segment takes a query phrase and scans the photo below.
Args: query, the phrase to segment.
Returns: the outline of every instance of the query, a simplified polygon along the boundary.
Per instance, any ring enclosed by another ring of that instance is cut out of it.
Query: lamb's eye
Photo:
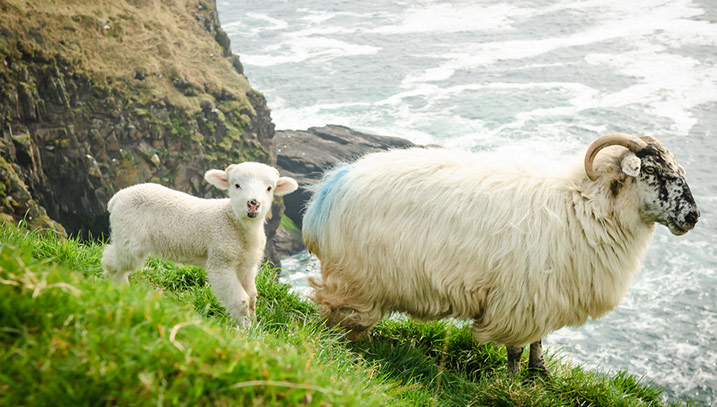
[[[267,189],[267,192],[269,192],[273,189],[272,188],[270,185]]]
[[[239,184],[238,183],[234,185],[236,189],[241,189]]]
[[[648,174],[654,174],[655,172],[655,168],[653,167],[645,167],[645,172]]]

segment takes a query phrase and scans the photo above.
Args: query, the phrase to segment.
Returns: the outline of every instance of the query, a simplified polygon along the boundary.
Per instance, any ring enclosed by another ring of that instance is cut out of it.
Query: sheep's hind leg
[[[507,357],[508,361],[507,362],[508,372],[513,375],[515,375],[519,372],[520,368],[520,360],[523,353],[524,347],[522,346],[519,347],[506,345]]]
[[[551,373],[546,366],[544,357],[542,349],[542,340],[538,340],[530,345],[529,368],[530,373],[537,374],[543,378],[547,378],[551,377]]]

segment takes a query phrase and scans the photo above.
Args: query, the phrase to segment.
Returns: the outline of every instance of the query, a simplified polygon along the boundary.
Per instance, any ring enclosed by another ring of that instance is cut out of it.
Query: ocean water
[[[620,306],[606,317],[577,328],[564,328],[549,335],[544,343],[577,363],[603,371],[624,370],[666,387],[666,399],[696,398],[709,405],[717,402],[717,182],[714,177],[717,148],[717,5],[714,0],[568,0],[498,1],[494,0],[328,1],[309,0],[261,2],[218,0],[220,19],[252,85],[266,96],[277,129],[299,129],[338,123],[364,132],[403,137],[418,143],[433,143],[471,151],[503,149],[529,151],[548,157],[583,153],[587,145],[599,135],[617,131],[656,137],[671,149],[687,171],[687,178],[702,214],[696,229],[678,238],[659,225],[640,273]],[[306,289],[305,275],[317,272],[318,261],[303,253],[285,262],[284,278],[299,290]]]

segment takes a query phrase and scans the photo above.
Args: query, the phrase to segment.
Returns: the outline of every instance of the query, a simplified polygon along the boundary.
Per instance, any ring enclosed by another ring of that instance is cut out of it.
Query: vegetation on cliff
[[[326,328],[311,303],[289,292],[288,287],[275,281],[272,269],[264,269],[258,279],[257,324],[248,330],[236,330],[210,293],[203,270],[154,260],[132,278],[129,286],[118,288],[102,277],[100,261],[102,246],[0,226],[0,366],[0,405],[204,405],[419,406],[664,406],[659,389],[623,372],[607,376],[564,363],[558,354],[550,352],[548,360],[555,377],[545,382],[524,376],[512,377],[506,372],[504,348],[492,345],[475,345],[467,328],[444,322],[423,324],[400,319],[385,320],[376,326],[369,342],[351,344],[342,340],[340,333]]]
[[[145,181],[158,182],[200,196],[213,194],[210,187],[201,181],[205,169],[226,167],[229,163],[249,159],[273,164],[273,126],[263,96],[248,85],[237,56],[231,54],[228,37],[220,28],[214,0],[79,0],[0,0],[0,187],[0,211],[7,222],[26,218],[30,223],[49,224],[59,230],[42,211],[74,233],[99,235],[107,230],[105,203],[121,187]]]

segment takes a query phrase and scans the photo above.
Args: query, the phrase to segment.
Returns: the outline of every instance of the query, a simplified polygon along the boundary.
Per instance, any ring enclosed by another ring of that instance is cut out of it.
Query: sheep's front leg
[[[544,357],[542,349],[542,340],[538,340],[530,345],[529,368],[529,372],[538,374],[544,378],[548,378],[552,375],[546,366]]]
[[[520,347],[506,345],[507,354],[508,360],[507,364],[509,373],[514,375],[518,373],[520,369],[520,361],[523,351],[524,347],[520,346]]]
[[[248,326],[251,324],[250,313],[250,297],[243,287],[237,277],[234,267],[228,266],[207,265],[207,279],[213,293],[219,302],[226,310],[233,319],[241,326]]]

